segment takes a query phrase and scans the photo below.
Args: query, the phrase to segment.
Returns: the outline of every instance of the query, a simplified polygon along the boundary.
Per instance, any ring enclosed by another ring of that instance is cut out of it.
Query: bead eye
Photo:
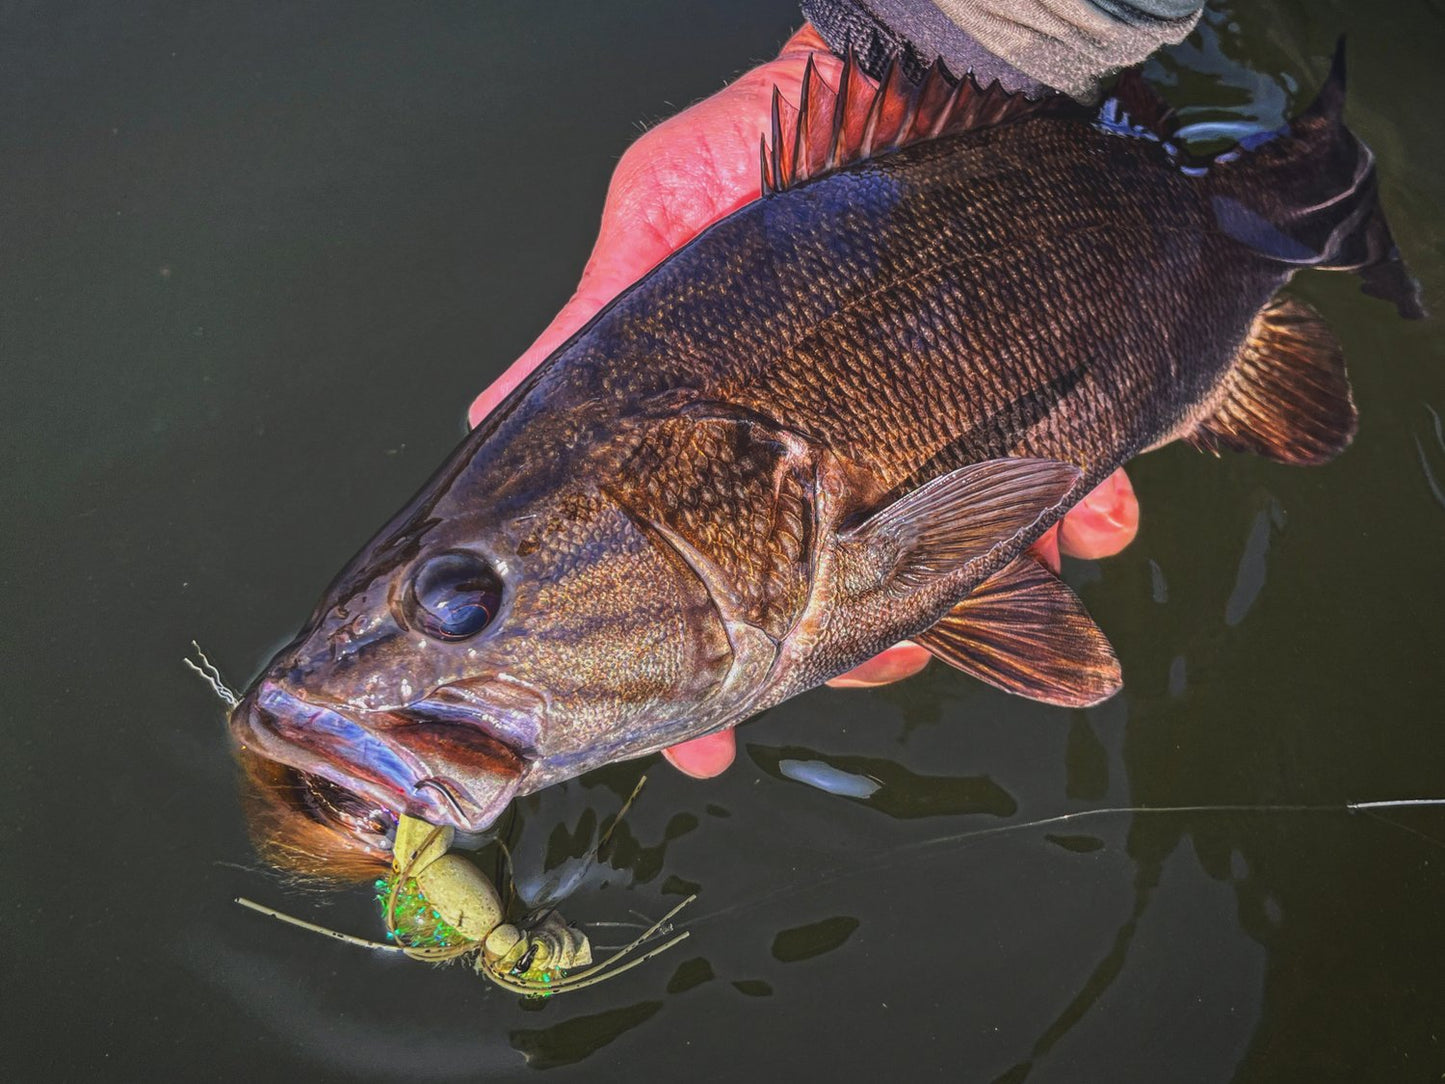
[[[502,583],[491,565],[481,557],[470,552],[452,551],[429,557],[413,573],[409,607],[412,621],[431,637],[446,641],[458,641],[474,636],[491,623],[500,608],[503,591]]]

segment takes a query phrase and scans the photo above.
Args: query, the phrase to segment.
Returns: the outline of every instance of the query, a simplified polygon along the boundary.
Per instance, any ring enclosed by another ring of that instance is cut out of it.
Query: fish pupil
[[[433,638],[449,641],[466,639],[482,631],[494,618],[500,606],[502,595],[502,584],[494,569],[486,560],[475,554],[463,551],[452,551],[430,557],[420,564],[413,575],[411,615],[417,626]]]

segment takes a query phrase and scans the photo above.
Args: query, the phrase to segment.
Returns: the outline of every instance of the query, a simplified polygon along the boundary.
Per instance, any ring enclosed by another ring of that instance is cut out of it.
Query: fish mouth
[[[403,812],[437,825],[449,825],[463,832],[480,832],[489,827],[510,801],[528,764],[520,753],[452,705],[442,717],[426,714],[423,705],[401,711],[355,714],[302,698],[272,680],[262,680],[234,709],[229,720],[233,738],[241,747],[302,772],[317,775],[398,814]]]

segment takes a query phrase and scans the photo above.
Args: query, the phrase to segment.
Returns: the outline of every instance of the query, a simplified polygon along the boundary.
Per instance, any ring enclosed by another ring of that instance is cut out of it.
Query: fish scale
[[[1344,126],[1342,57],[1317,102],[1290,126],[1204,162],[1177,147],[1165,106],[1130,74],[1097,112],[1055,98],[1036,103],[933,73],[917,88],[890,74],[875,98],[849,64],[836,91],[807,68],[807,100],[794,115],[775,97],[774,146],[763,151],[764,195],[710,227],[615,300],[521,384],[340,575],[309,623],[231,714],[240,755],[268,807],[262,841],[274,854],[317,853],[280,837],[325,826],[316,810],[287,806],[299,780],[316,775],[360,803],[469,831],[485,829],[515,795],[737,723],[910,637],[956,667],[1009,691],[1070,707],[1096,703],[1121,687],[1121,664],[1076,595],[1024,551],[1087,492],[1135,454],[1176,439],[1312,464],[1344,450],[1356,418],[1339,350],[1317,314],[1277,293],[1302,266],[1352,271],[1409,317],[1423,314],[1380,209],[1372,155]],[[366,637],[344,637],[343,620],[365,622]]]

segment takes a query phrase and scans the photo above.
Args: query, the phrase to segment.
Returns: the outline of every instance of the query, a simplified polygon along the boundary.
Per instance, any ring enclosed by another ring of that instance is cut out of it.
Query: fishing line
[[[966,845],[977,841],[1093,819],[1120,816],[1256,815],[1285,814],[1361,813],[1440,848],[1445,843],[1409,826],[1380,815],[1383,811],[1445,807],[1445,798],[1407,798],[1328,804],[1247,804],[1104,807],[1073,811],[1042,818],[975,829],[903,844],[876,855],[874,859],[821,871],[806,882],[783,886],[759,896],[690,918],[685,927],[695,927],[855,875],[887,869],[931,849]],[[575,989],[632,968],[689,936],[686,928],[668,942],[623,964],[615,962],[658,936],[665,936],[674,928],[669,920],[696,897],[691,895],[639,937],[602,964],[579,973],[569,986]],[[389,953],[407,953],[403,946],[373,941],[312,923],[243,897],[234,902],[270,918],[362,948]],[[196,641],[191,641],[199,662],[184,658],[183,663],[202,678],[228,708],[234,708],[240,700]],[[643,776],[599,840],[592,857],[596,860],[646,782]],[[507,866],[511,866],[511,855],[499,838],[498,843]],[[428,778],[417,785],[435,785],[437,781]],[[515,882],[509,877],[506,882],[514,888]]]
[[[183,658],[183,663],[208,683],[217,697],[229,708],[234,709],[239,702],[239,697],[224,681],[218,669],[193,639],[192,645],[199,660],[199,664],[189,658]]]
[[[1439,846],[1445,846],[1442,841],[1380,815],[1383,811],[1445,807],[1445,798],[1417,798],[1353,802],[1341,804],[1295,804],[1273,805],[1247,804],[1099,807],[977,829],[921,840],[895,847],[871,860],[825,870],[803,883],[783,886],[760,896],[691,918],[680,930],[671,921],[698,896],[690,894],[630,942],[604,960],[542,987],[480,967],[479,971],[497,985],[523,995],[581,989],[629,971],[687,939],[695,927],[855,875],[886,869],[925,851],[1093,819],[1117,816],[1260,815],[1281,814],[1362,813]],[[469,946],[437,956],[405,946],[369,940],[302,919],[240,896],[235,902],[250,910],[292,926],[368,950],[438,960],[458,955],[480,946]],[[385,917],[389,930],[394,930],[395,884]],[[615,820],[619,820],[641,788],[640,782]],[[660,938],[669,938],[638,955],[631,954]],[[602,922],[593,926],[623,927],[631,924]]]
[[[1214,814],[1254,815],[1277,814],[1363,814],[1443,848],[1445,843],[1408,826],[1380,815],[1385,810],[1445,807],[1445,798],[1412,798],[1327,804],[1295,804],[1273,805],[1247,804],[1103,807],[1069,812],[1036,819],[981,828],[902,844],[876,853],[873,859],[821,871],[806,882],[783,886],[753,898],[690,917],[684,926],[693,927],[737,913],[758,908],[768,903],[860,874],[877,872],[903,863],[930,849],[962,846],[986,839],[1088,820],[1119,816],[1180,816]]]

